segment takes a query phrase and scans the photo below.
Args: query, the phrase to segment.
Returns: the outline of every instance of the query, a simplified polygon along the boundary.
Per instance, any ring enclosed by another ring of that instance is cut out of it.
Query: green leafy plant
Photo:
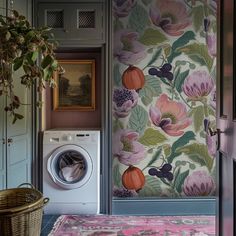
[[[6,16],[0,15],[0,96],[6,95],[9,101],[5,108],[5,112],[10,112],[13,117],[13,123],[15,123],[17,119],[21,119],[24,117],[16,111],[22,104],[18,96],[14,92],[14,79],[18,79],[19,79],[22,85],[28,88],[32,87],[33,85],[37,85],[37,91],[41,92],[47,82],[51,87],[55,84],[52,76],[54,71],[58,70],[58,64],[54,52],[56,44],[52,36],[48,35],[51,29],[47,27],[39,28],[35,28],[30,25],[25,16],[21,15],[13,9],[11,16]],[[18,70],[21,69],[21,76],[18,78],[12,76],[13,72]],[[41,101],[37,101],[37,105],[40,105]]]

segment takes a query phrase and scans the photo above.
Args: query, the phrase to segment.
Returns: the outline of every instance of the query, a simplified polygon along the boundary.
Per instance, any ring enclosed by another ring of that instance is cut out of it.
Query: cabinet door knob
[[[13,143],[13,139],[12,138],[8,138],[7,142],[9,143]]]
[[[2,143],[3,145],[7,143],[6,142],[4,138],[2,138]]]
[[[64,30],[65,33],[69,33],[69,30],[65,29]]]

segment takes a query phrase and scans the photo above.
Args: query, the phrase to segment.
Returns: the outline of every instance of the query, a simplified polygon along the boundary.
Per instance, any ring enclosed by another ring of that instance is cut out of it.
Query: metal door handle
[[[13,139],[12,138],[8,138],[7,141],[9,143],[13,143]]]
[[[220,148],[220,134],[225,132],[221,131],[218,127],[216,130],[212,130],[209,126],[208,128],[209,134],[212,136],[217,135],[217,148],[216,146],[217,152]]]

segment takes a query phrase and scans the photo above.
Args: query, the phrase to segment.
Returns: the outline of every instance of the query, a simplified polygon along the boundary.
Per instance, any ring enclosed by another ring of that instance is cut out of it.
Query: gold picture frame
[[[62,72],[54,72],[54,77],[56,84],[55,88],[53,88],[53,111],[95,111],[95,59],[87,60],[58,60],[59,65],[62,67]]]

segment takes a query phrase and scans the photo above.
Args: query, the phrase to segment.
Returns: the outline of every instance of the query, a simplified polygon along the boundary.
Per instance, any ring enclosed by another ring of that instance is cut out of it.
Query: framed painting
[[[53,89],[53,110],[58,111],[91,111],[95,110],[95,60],[89,60],[58,60],[59,65],[62,67],[62,72],[55,72],[54,77],[57,86]]]

